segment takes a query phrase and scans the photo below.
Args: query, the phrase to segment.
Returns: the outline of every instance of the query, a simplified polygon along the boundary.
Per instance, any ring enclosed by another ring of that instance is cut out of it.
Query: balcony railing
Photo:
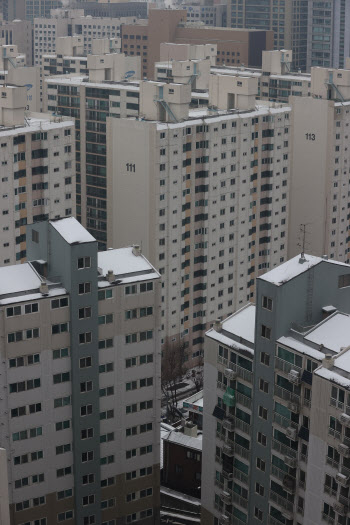
[[[278,452],[283,455],[287,455],[289,457],[293,458],[297,458],[297,451],[283,444],[278,441],[273,439],[272,442],[272,448]]]
[[[274,422],[275,422],[284,428],[292,427],[293,428],[298,429],[298,424],[294,422],[275,412],[274,413]]]
[[[224,483],[222,482],[216,478],[215,478],[214,482],[216,486],[220,488],[222,490],[224,490]]]
[[[235,468],[234,469],[233,473],[234,475],[234,479],[235,479],[244,483],[247,485],[248,485],[248,476],[243,473],[239,470]]]
[[[350,437],[344,436],[343,439],[344,444],[350,447]]]
[[[235,393],[236,401],[236,402],[241,404],[247,408],[251,409],[252,403],[252,399],[236,391]]]
[[[281,387],[275,384],[274,391],[275,396],[288,401],[299,404],[300,402],[300,396],[293,393],[289,391],[284,389]]]
[[[302,372],[302,368],[285,361],[278,357],[276,357],[275,360],[275,368],[281,370],[286,373],[289,373],[292,369],[300,372],[301,373]]]
[[[281,507],[282,507],[288,511],[291,512],[293,512],[293,503],[292,503],[273,491],[271,489],[270,492],[270,500],[274,501],[276,503]]]
[[[221,390],[226,391],[227,387],[228,386],[223,383],[219,381],[217,381],[217,388]]]
[[[233,502],[237,504],[246,509],[248,508],[248,500],[239,495],[234,492],[233,493]]]
[[[335,523],[335,519],[332,518],[326,514],[327,513],[322,512],[322,520],[323,520],[332,525],[336,524]]]
[[[250,451],[246,449],[237,443],[234,443],[234,452],[246,459],[249,460],[250,455]]]
[[[336,469],[340,468],[339,467],[339,461],[337,461],[329,457],[326,457],[326,463],[330,466]]]
[[[325,484],[324,485],[324,492],[330,495],[330,496],[335,497],[337,496],[337,490],[335,490]]]
[[[349,507],[349,498],[340,494],[338,497],[338,501],[344,505],[345,507]]]
[[[235,424],[235,428],[237,428],[241,430],[247,434],[250,435],[251,431],[251,427],[250,424],[247,423],[236,417],[234,418]]]
[[[306,463],[307,463],[308,457],[308,455],[306,454],[302,454],[301,452],[300,456],[300,460]]]
[[[308,407],[309,409],[311,406],[311,401],[310,399],[306,399],[304,396],[303,402],[304,406]]]
[[[220,464],[222,464],[222,458],[220,456],[216,455],[215,457],[215,461]]]
[[[271,465],[271,474],[278,478],[279,480],[283,481],[286,476],[289,475],[288,473],[280,469],[274,465]]]
[[[332,436],[336,439],[341,439],[341,432],[337,431],[334,429],[330,427],[328,429],[328,434]]]

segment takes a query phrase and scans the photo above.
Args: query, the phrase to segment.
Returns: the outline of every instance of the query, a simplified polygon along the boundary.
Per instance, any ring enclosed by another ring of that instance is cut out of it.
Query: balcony
[[[338,469],[339,469],[339,462],[327,456],[326,459],[326,463],[333,468]]]
[[[322,512],[322,520],[323,520],[328,523],[332,525],[336,524],[335,523],[335,519],[332,518],[326,514],[327,513]]]
[[[222,458],[220,456],[216,455],[215,457],[215,461],[220,464],[222,464]]]
[[[224,444],[222,448],[222,453],[229,457],[233,457],[234,453],[234,447],[229,444]]]
[[[253,373],[231,362],[229,362],[229,368],[238,373],[237,374],[237,375],[244,380],[250,383],[252,383],[253,379]]]
[[[280,469],[274,465],[271,465],[271,474],[277,478],[281,481],[283,482],[284,479],[287,474],[288,473]]]
[[[288,456],[292,458],[297,458],[297,451],[283,444],[278,441],[273,439],[272,442],[272,448],[281,454],[284,455]]]
[[[222,490],[224,489],[224,483],[219,480],[215,477],[214,482],[214,484]]]
[[[278,494],[271,490],[270,491],[270,500],[278,504],[279,506],[292,513],[293,511],[293,503],[287,500]]]
[[[246,449],[240,445],[236,443],[234,445],[234,449],[235,453],[236,453],[242,457],[247,460],[249,460],[250,455],[250,451]]]
[[[244,395],[239,392],[235,391],[236,403],[237,403],[241,404],[247,408],[251,409],[252,403],[252,399]]]
[[[330,427],[328,429],[328,434],[336,439],[340,440],[341,436],[341,432],[339,432],[334,429]]]
[[[234,431],[235,427],[235,419],[237,418],[228,417],[224,419],[222,423],[223,428],[229,431],[230,432]]]
[[[285,428],[291,427],[292,428],[298,429],[298,424],[290,420],[275,412],[274,411],[274,416],[273,418],[274,422],[275,422],[282,427]]]
[[[282,399],[289,401],[293,403],[300,404],[300,396],[293,393],[287,390],[286,390],[279,386],[275,384],[274,391],[274,395]]]
[[[302,369],[302,368],[296,366],[290,363],[285,361],[278,357],[276,357],[275,360],[275,368],[282,371],[287,374],[292,370],[295,370],[300,372],[301,375]]]
[[[233,475],[234,479],[235,479],[244,483],[247,485],[248,485],[248,477],[247,475],[243,473],[239,470],[235,468],[234,467]]]
[[[226,391],[227,385],[226,385],[223,383],[219,381],[217,381],[217,388],[221,390]]]
[[[225,490],[220,494],[220,498],[223,503],[227,505],[231,505],[232,503],[232,495],[229,491]]]
[[[250,435],[251,431],[251,426],[243,421],[236,417],[235,416],[234,421],[235,427],[241,430],[245,433],[249,435]]]
[[[232,500],[233,498],[233,503],[237,504],[243,508],[246,509],[248,508],[248,500],[239,495],[234,492],[233,493]]]

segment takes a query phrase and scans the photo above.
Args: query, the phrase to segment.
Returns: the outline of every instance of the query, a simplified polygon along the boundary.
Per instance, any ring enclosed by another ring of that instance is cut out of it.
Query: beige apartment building
[[[140,116],[135,118],[108,119],[107,164],[107,212],[110,218],[107,235],[109,245],[124,246],[133,236],[162,275],[162,327],[163,341],[191,347],[190,359],[202,353],[204,333],[209,322],[220,316],[226,316],[253,298],[256,276],[284,261],[287,251],[288,213],[288,191],[290,175],[290,107],[281,105],[272,107],[267,103],[256,103],[257,80],[253,78],[229,77],[212,74],[209,92],[209,106],[213,108],[189,109],[192,87],[188,84],[169,84],[157,82],[142,82],[140,86]],[[120,223],[128,224],[126,229],[118,227]]]
[[[13,265],[26,259],[26,225],[41,220],[75,214],[76,206],[75,177],[75,160],[74,121],[66,118],[55,118],[45,113],[25,113],[26,99],[26,87],[1,86],[0,113],[0,140],[1,162],[0,166],[1,188],[0,210],[1,216],[0,238],[1,254],[0,265]]]
[[[326,254],[338,261],[350,262],[349,209],[350,204],[349,193],[350,189],[349,168],[350,161],[349,140],[350,118],[350,70],[336,70],[314,67],[311,73],[311,97],[291,97],[290,102],[292,109],[292,170],[291,185],[289,190],[290,210],[288,252],[290,257],[299,252],[303,241],[303,236],[300,231],[300,224],[306,224],[306,248],[309,252],[317,255]]]
[[[97,253],[97,241],[73,217],[39,222],[28,227],[28,263],[0,268],[0,308],[3,321],[1,331],[2,338],[0,387],[1,391],[0,408],[1,419],[0,446],[6,450],[8,475],[11,525],[26,523],[48,525],[65,522],[69,525],[85,523],[107,525],[138,522],[147,525],[159,524],[160,361],[159,318],[160,285],[158,273],[142,254],[138,246]],[[6,497],[5,487],[1,488],[1,496]]]

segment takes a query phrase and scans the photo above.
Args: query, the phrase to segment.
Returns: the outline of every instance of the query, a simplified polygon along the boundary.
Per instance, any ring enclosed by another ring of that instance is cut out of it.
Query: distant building
[[[0,171],[2,195],[0,210],[1,221],[0,234],[1,255],[0,266],[17,264],[26,260],[27,225],[44,219],[60,217],[75,214],[76,207],[75,178],[75,129],[73,119],[59,118],[43,113],[25,113],[26,101],[26,87],[1,86],[0,111],[0,130],[1,158]]]
[[[197,426],[192,423],[188,422],[180,429],[184,431],[172,430],[162,433],[163,451],[163,459],[162,484],[167,487],[186,494],[196,497],[200,497],[201,489],[202,453],[202,435],[197,433]]]
[[[260,67],[261,63],[262,51],[273,48],[273,32],[242,29],[217,28],[204,26],[200,27],[194,27],[186,22],[187,14],[185,10],[172,10],[150,9],[148,20],[141,20],[137,23],[123,25],[121,29],[122,45],[122,52],[132,56],[139,54],[142,59],[142,72],[143,78],[154,79],[154,64],[160,60],[160,44],[164,42],[195,44],[217,44],[217,64],[222,64],[234,57],[236,63]]]

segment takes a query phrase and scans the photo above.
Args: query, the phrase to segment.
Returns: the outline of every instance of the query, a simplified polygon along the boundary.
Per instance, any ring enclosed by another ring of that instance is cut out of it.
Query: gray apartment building
[[[11,525],[26,523],[48,525],[62,522],[66,525],[80,524],[113,525],[136,522],[157,523],[159,518],[160,360],[158,325],[159,299],[159,275],[144,257],[138,246],[98,253],[96,241],[73,217],[28,225],[28,263],[0,268],[0,308],[2,321],[1,338],[0,412],[1,416],[0,446],[7,450]]]
[[[341,262],[302,254],[257,278],[256,306],[250,303],[223,321],[218,320],[206,334],[204,395],[203,454],[208,460],[203,464],[202,481],[202,523],[227,525],[240,524],[258,525],[262,523],[272,525],[318,525],[322,523],[348,524],[350,472],[349,452],[350,436],[349,380],[350,310],[350,266]]]

